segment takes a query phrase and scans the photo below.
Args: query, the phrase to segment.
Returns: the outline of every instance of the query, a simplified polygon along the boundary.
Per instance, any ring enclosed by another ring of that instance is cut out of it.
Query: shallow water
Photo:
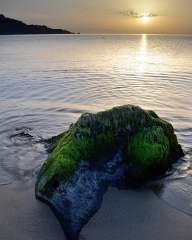
[[[115,105],[130,104],[135,104],[147,109],[153,109],[162,117],[172,122],[180,141],[187,155],[175,167],[175,172],[164,181],[159,196],[173,206],[192,215],[192,169],[191,165],[192,145],[192,35],[75,35],[65,36],[60,35],[44,36],[0,36],[0,140],[0,184],[8,186],[16,182],[20,185],[26,184],[32,188],[36,173],[47,156],[45,148],[41,142],[41,138],[47,138],[63,131],[69,124],[77,119],[82,112],[104,110]]]

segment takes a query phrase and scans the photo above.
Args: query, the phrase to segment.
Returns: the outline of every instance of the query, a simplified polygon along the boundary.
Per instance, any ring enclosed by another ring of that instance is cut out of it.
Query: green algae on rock
[[[180,146],[178,143],[171,124],[161,119],[152,111],[146,111],[138,107],[130,105],[125,106],[116,107],[107,111],[101,112],[94,114],[89,113],[83,114],[77,122],[71,125],[67,131],[56,137],[53,137],[50,141],[52,145],[52,152],[40,171],[37,186],[39,191],[45,193],[53,192],[59,181],[68,179],[78,167],[80,160],[86,160],[98,164],[105,155],[112,155],[120,148],[124,148],[124,153],[127,164],[131,163],[136,165],[142,169],[142,178],[144,179],[155,175],[157,171],[160,173],[162,168],[164,170],[169,166],[183,154]],[[156,169],[155,174],[149,171]]]
[[[141,181],[159,174],[168,168],[170,162],[168,158],[170,150],[170,145],[168,137],[166,136],[162,127],[158,126],[153,126],[145,128],[139,132],[130,137],[127,146],[125,150],[125,158],[128,164],[130,163],[131,165],[126,174],[129,182],[129,178],[130,178],[136,181],[136,185],[140,181]]]

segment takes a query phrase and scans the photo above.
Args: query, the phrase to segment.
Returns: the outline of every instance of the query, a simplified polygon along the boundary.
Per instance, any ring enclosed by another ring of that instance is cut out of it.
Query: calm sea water
[[[165,201],[183,211],[192,214],[192,97],[192,35],[95,35],[61,36],[54,35],[52,36],[0,36],[0,164],[0,184],[8,186],[17,181],[19,185],[35,179],[35,174],[41,164],[47,156],[44,146],[40,142],[41,138],[47,138],[63,131],[70,123],[75,121],[83,112],[104,110],[115,105],[130,104],[135,104],[147,109],[153,109],[162,117],[172,122],[180,141],[187,155],[175,167],[175,172],[164,181],[162,189],[159,194]]]

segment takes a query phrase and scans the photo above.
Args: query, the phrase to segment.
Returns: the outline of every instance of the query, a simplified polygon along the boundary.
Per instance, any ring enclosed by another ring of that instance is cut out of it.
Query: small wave
[[[88,110],[79,109],[69,108],[60,108],[62,109],[58,109],[57,112],[62,112],[75,113],[80,114],[88,112]]]
[[[0,185],[6,185],[10,184],[15,181],[19,181],[26,182],[33,179],[36,174],[37,170],[42,163],[47,157],[47,153],[45,143],[47,140],[35,133],[34,129],[30,127],[23,126],[15,128],[10,134],[10,129],[4,137],[6,140],[1,144],[2,146],[0,162],[0,170],[1,174],[0,179]]]
[[[28,142],[39,143],[37,142],[42,142],[45,140],[40,136],[38,136],[38,135],[34,133],[32,128],[24,127],[20,127],[22,128],[16,128],[14,133],[9,136],[11,141],[15,142],[16,143],[22,143],[27,141]]]
[[[192,128],[188,127],[190,128],[184,128],[176,129],[176,132],[181,133],[190,133],[188,134],[192,133]]]

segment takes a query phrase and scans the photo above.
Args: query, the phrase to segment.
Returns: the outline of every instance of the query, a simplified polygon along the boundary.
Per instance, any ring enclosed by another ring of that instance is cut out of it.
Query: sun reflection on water
[[[148,44],[147,40],[147,36],[146,34],[142,34],[141,42],[139,52],[139,70],[140,72],[144,72],[146,67],[146,64],[148,56],[147,46]]]

